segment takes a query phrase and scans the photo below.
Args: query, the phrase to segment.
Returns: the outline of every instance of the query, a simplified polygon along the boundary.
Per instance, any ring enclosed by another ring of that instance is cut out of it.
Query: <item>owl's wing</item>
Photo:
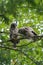
[[[18,31],[18,33],[23,34],[21,35],[26,35],[26,31],[27,32],[24,27],[22,29],[21,27]]]
[[[20,28],[18,32],[21,34],[22,34],[26,37],[30,37],[37,36],[37,35],[31,27],[23,27],[25,28]]]

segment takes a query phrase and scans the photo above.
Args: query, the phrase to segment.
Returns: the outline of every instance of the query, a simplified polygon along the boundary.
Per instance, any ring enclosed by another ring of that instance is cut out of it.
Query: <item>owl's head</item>
[[[16,23],[12,23],[11,26],[11,28],[16,28],[17,24]]]

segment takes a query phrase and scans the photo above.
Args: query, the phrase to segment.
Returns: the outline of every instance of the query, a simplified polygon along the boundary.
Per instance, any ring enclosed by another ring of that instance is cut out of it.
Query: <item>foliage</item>
[[[17,21],[18,25],[17,27],[19,28],[25,26],[30,26],[35,30],[37,34],[43,34],[43,0],[0,0],[0,31],[4,32],[2,31],[7,32],[5,33],[0,33],[0,41],[0,45],[3,45],[4,44],[5,46],[12,47],[12,43],[10,42],[6,42],[6,39],[7,41],[9,38],[9,34],[7,34],[8,31],[9,33],[10,24],[13,22]],[[43,65],[43,39],[38,41],[28,44],[30,45],[25,46],[25,44],[30,43],[29,42],[29,40],[24,40],[20,41],[20,43],[16,46],[20,45],[22,47],[18,47],[16,48],[20,49],[20,51],[12,50],[10,50],[3,48],[0,47],[0,65],[5,65],[3,64],[8,65]],[[1,42],[1,41],[5,41],[4,43],[2,43]],[[24,43],[24,46],[21,45],[23,45]]]

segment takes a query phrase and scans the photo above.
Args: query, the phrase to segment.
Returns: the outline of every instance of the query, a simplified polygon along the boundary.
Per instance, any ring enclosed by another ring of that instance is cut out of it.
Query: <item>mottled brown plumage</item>
[[[18,38],[18,29],[16,28],[17,24],[16,23],[12,23],[10,27],[10,38],[11,42],[15,45],[13,46],[16,47],[16,44],[20,42],[19,41],[17,38]]]
[[[18,33],[22,36],[23,36],[24,39],[28,38],[29,39],[33,39],[35,42],[36,38],[37,35],[31,27],[24,27],[17,29],[16,25],[17,27],[17,24],[16,23],[12,23],[10,27],[10,39],[11,41],[14,45],[15,48],[17,43],[18,44],[20,42],[20,38],[18,34]]]
[[[25,39],[26,38],[32,39],[31,38],[35,40],[35,38],[37,35],[34,30],[30,27],[24,27],[20,28],[18,32],[23,35],[24,35]]]

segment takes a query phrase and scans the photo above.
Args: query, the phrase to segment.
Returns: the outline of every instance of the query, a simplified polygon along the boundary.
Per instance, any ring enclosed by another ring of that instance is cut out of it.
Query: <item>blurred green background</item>
[[[8,47],[12,47],[12,43],[11,42],[7,42],[5,41],[9,39],[9,34],[6,33],[9,32],[10,24],[13,22],[17,21],[18,27],[17,25],[18,28],[26,26],[30,26],[34,29],[37,34],[43,34],[43,0],[0,0],[0,32],[2,31],[3,32],[7,32],[5,33],[0,33],[0,42],[0,46],[2,45],[5,45],[5,47],[8,46]],[[5,48],[2,48],[0,47],[0,61],[0,65],[43,65],[43,39],[40,40],[32,43],[32,44],[25,46],[18,47],[19,50],[20,48],[20,51],[13,50]],[[17,45],[23,45],[24,43],[24,45],[30,42],[28,41],[30,40],[24,40],[20,41],[21,42]],[[1,41],[4,41],[4,43],[1,43]]]

